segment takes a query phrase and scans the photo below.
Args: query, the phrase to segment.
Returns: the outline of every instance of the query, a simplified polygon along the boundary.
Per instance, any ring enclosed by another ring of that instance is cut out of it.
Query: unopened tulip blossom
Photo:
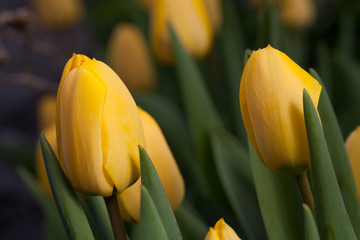
[[[33,0],[31,1],[35,14],[39,21],[45,28],[57,30],[58,29],[63,29],[68,28],[74,25],[84,18],[85,13],[85,9],[84,4],[81,0]]]
[[[321,90],[321,86],[314,78],[295,63],[286,55],[270,46],[269,46],[254,52],[253,52],[246,65],[241,79],[240,94],[240,102],[243,119],[246,130],[252,144],[258,155],[265,165],[274,171],[291,173],[295,175],[299,175],[305,172],[310,166],[310,157],[306,132],[303,109],[303,89],[307,90],[315,106],[317,106],[319,99]]]
[[[144,130],[145,139],[147,144],[146,150],[150,157],[158,174],[168,199],[173,210],[175,210],[179,207],[183,200],[185,192],[184,182],[183,178],[172,153],[160,128],[155,120],[146,112],[139,108],[139,111]],[[118,200],[122,214],[124,219],[130,222],[139,222],[140,214],[141,184],[141,177],[133,186],[128,188],[118,196]]]
[[[140,165],[138,145],[145,146],[145,142],[140,117],[135,102],[125,85],[112,69],[102,62],[95,59],[91,59],[83,55],[74,54],[65,67],[62,75],[57,97],[56,128],[59,157],[64,166],[65,174],[74,188],[83,193],[106,196],[112,196],[115,187],[117,192],[122,192],[136,181],[140,174]]]
[[[215,224],[214,228],[210,228],[205,238],[205,240],[241,240],[232,228],[225,222],[223,218],[222,218]]]
[[[355,181],[359,198],[360,196],[360,128],[359,126],[354,130],[352,131],[346,140],[345,145],[347,151]]]
[[[115,27],[111,35],[108,45],[108,60],[111,67],[121,78],[130,91],[139,92],[147,92],[151,91],[155,88],[156,82],[155,66],[152,61],[145,37],[139,29],[134,25],[127,23],[121,23]]]
[[[151,16],[151,41],[155,56],[159,61],[165,64],[171,64],[174,62],[169,25],[173,27],[180,41],[186,50],[193,56],[198,59],[204,58],[209,52],[213,42],[213,32],[207,10],[202,0],[156,0],[152,3]]]

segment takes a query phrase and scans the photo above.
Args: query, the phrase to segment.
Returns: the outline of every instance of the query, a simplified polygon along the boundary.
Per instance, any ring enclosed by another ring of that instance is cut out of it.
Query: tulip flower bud
[[[32,6],[35,12],[37,17],[42,25],[49,29],[64,29],[70,27],[78,22],[84,18],[85,8],[83,4],[82,0],[32,0]]]
[[[293,29],[302,29],[310,26],[314,22],[316,14],[315,6],[315,2],[312,0],[279,0],[279,9],[280,17],[282,21],[288,28]]]
[[[64,164],[65,173],[71,184],[75,189],[83,193],[106,196],[112,196],[115,185],[117,191],[121,192],[137,180],[140,173],[140,166],[138,146],[145,143],[140,117],[135,103],[131,95],[119,77],[103,62],[80,55],[74,54],[65,66],[59,87],[57,99],[56,122],[57,141],[60,161]]]
[[[321,89],[321,85],[309,74],[292,61],[288,56],[281,52],[269,46],[254,52],[253,52],[246,65],[242,75],[239,94],[241,110],[245,127],[250,140],[258,155],[265,165],[274,171],[291,173],[297,175],[302,173],[310,167],[310,158],[305,125],[303,109],[303,89],[307,90],[315,106],[317,106],[319,100]]]
[[[360,148],[360,128],[359,126],[354,130],[352,131],[346,140],[345,145],[350,162],[356,185],[358,194],[360,199]]]
[[[152,5],[151,18],[151,39],[152,45],[155,55],[159,61],[165,64],[172,64],[174,60],[169,29],[169,24],[173,27],[185,49],[196,58],[200,59],[205,57],[210,50],[213,40],[213,33],[207,11],[202,0],[155,0]]]
[[[120,76],[127,87],[131,91],[140,91],[144,92],[153,90],[156,83],[155,68],[150,55],[145,38],[139,29],[135,25],[129,24],[118,24],[114,29],[109,41],[108,48],[108,56],[109,64],[116,73]]]
[[[36,148],[35,156],[36,172],[37,179],[41,188],[42,188],[46,195],[52,198],[52,194],[47,174],[43,157],[40,144],[40,141],[38,141]],[[57,154],[58,156],[57,152],[56,132],[55,122],[55,120],[51,125],[44,129],[44,134],[48,141],[56,156]]]
[[[44,129],[48,127],[53,124],[54,124],[55,120],[56,106],[56,97],[52,95],[45,95],[39,100],[37,108],[37,112],[38,124],[40,129]]]
[[[214,33],[218,33],[220,30],[223,20],[223,11],[222,7],[221,0],[203,0],[207,10]]]
[[[222,218],[215,224],[214,228],[210,228],[205,238],[205,240],[241,240],[232,228],[227,224],[225,222],[223,218]]]
[[[175,210],[179,207],[183,200],[185,192],[184,181],[180,171],[163,134],[160,128],[154,119],[146,112],[139,108],[140,115],[143,125],[145,138],[147,145],[146,149],[152,161],[160,179],[173,210]],[[141,177],[133,186],[126,189],[125,191],[118,195],[118,200],[123,218],[127,221],[132,222],[138,222],[140,217],[141,182]]]

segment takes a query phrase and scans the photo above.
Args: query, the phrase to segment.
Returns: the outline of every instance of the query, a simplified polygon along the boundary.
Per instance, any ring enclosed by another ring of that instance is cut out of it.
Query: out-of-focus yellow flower
[[[140,91],[144,92],[153,90],[156,83],[155,68],[150,55],[145,38],[139,29],[135,25],[123,23],[124,24],[118,24],[114,29],[109,41],[108,48],[108,56],[109,64],[112,68],[123,80],[123,81],[130,91]]]
[[[40,141],[37,143],[35,156],[36,162],[36,171],[37,179],[41,188],[42,188],[46,195],[47,195],[51,198],[52,198],[52,194],[46,171],[43,157],[40,144]],[[51,124],[51,125],[44,129],[44,134],[48,141],[56,156],[58,155],[57,152],[56,132],[55,121]]]
[[[316,15],[315,3],[314,0],[278,0],[280,17],[285,26],[291,29],[302,29],[310,26],[314,22]]]
[[[356,185],[359,198],[360,198],[360,128],[359,126],[354,130],[352,131],[346,140],[345,145],[350,162]]]
[[[205,240],[241,240],[232,228],[227,224],[225,222],[223,218],[222,218],[215,224],[214,228],[210,228],[205,238]]]
[[[214,33],[218,33],[220,30],[223,20],[223,10],[221,0],[203,0],[205,4],[206,8],[208,12],[211,24],[214,31]]]
[[[185,49],[196,58],[201,59],[209,52],[213,41],[213,32],[205,6],[202,0],[154,0],[151,13],[151,42],[155,55],[159,61],[165,64],[171,64],[174,62],[174,58],[171,43],[171,37],[168,27],[169,23],[173,27]]]
[[[158,174],[165,191],[173,210],[177,209],[183,201],[185,190],[183,178],[180,172],[172,153],[160,128],[154,119],[146,112],[139,108],[140,115],[143,125],[145,138],[147,145],[146,149],[151,159]],[[125,191],[118,195],[118,200],[121,212],[125,220],[132,222],[138,222],[140,217],[141,177],[133,186],[126,189]]]
[[[39,101],[37,107],[37,112],[38,124],[40,129],[44,129],[48,127],[53,124],[54,124],[55,120],[56,106],[56,97],[52,95],[44,95]]]
[[[124,84],[114,71],[102,62],[75,53],[65,66],[58,91],[57,101],[56,122],[57,141],[60,161],[64,163],[65,174],[74,188],[80,192],[105,196],[111,196],[115,185],[117,191],[121,192],[136,181],[140,174],[140,166],[138,145],[145,145],[141,121],[135,102]]]
[[[52,29],[62,29],[70,27],[78,22],[84,18],[85,12],[85,8],[82,0],[32,0],[32,6],[35,12],[37,17],[42,25],[47,28]]]
[[[241,79],[240,90],[240,99],[241,111],[246,130],[251,142],[260,158],[266,166],[275,171],[296,174],[300,174],[310,167],[310,158],[303,111],[303,88],[308,91],[315,106],[317,106],[321,90],[321,86],[314,78],[295,63],[285,54],[269,46],[254,52],[253,52],[246,65]]]

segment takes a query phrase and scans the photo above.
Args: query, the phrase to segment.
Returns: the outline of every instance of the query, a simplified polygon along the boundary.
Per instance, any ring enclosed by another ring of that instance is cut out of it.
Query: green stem
[[[295,175],[296,182],[302,198],[303,202],[307,205],[308,205],[314,215],[314,201],[312,193],[310,187],[307,175],[308,174],[304,173],[303,174],[296,176]]]
[[[115,240],[127,240],[127,236],[126,233],[121,214],[118,204],[116,195],[115,191],[112,196],[108,197],[104,197],[107,208],[109,215]]]

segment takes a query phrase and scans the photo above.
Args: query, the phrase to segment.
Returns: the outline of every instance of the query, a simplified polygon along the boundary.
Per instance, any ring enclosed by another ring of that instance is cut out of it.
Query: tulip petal
[[[57,141],[58,153],[59,161],[63,168],[63,154],[61,141],[62,137],[61,138],[60,121],[60,101],[63,89],[64,80],[69,73],[71,71],[75,68],[80,66],[82,63],[90,61],[90,60],[87,56],[78,54],[73,54],[73,56],[66,64],[63,71],[60,82],[57,95],[56,117],[55,121],[56,123]],[[68,90],[72,88],[72,87],[69,86],[65,88],[65,91],[70,91]],[[64,93],[65,96],[69,96],[67,92]]]
[[[260,153],[262,159],[267,166],[276,171],[298,174],[302,172],[308,168],[310,164],[310,157],[306,138],[305,123],[303,119],[302,98],[302,89],[307,89],[311,95],[312,100],[317,105],[322,86],[306,72],[293,62],[291,59],[281,52],[268,46],[267,48],[253,53],[248,62],[245,74],[251,76],[252,80],[246,79],[243,86],[252,127]]]
[[[137,180],[140,174],[140,162],[139,158],[138,145],[145,145],[145,142],[140,117],[135,103],[126,87],[119,77],[106,64],[96,60],[96,64],[101,74],[101,80],[107,90],[104,100],[102,120],[101,125],[101,143],[104,160],[104,166],[115,185],[116,189],[119,193]]]
[[[103,167],[103,155],[101,147],[101,127],[103,115],[103,108],[106,95],[106,88],[96,72],[96,66],[91,66],[92,62],[87,62],[78,69],[69,72],[62,86],[62,91],[60,94],[60,127],[62,138],[62,144],[66,174],[75,189],[84,191],[84,189],[91,194],[100,194],[104,196],[110,196],[113,191],[113,184],[106,171]],[[88,164],[83,164],[85,159]],[[84,65],[89,65],[85,69]]]

